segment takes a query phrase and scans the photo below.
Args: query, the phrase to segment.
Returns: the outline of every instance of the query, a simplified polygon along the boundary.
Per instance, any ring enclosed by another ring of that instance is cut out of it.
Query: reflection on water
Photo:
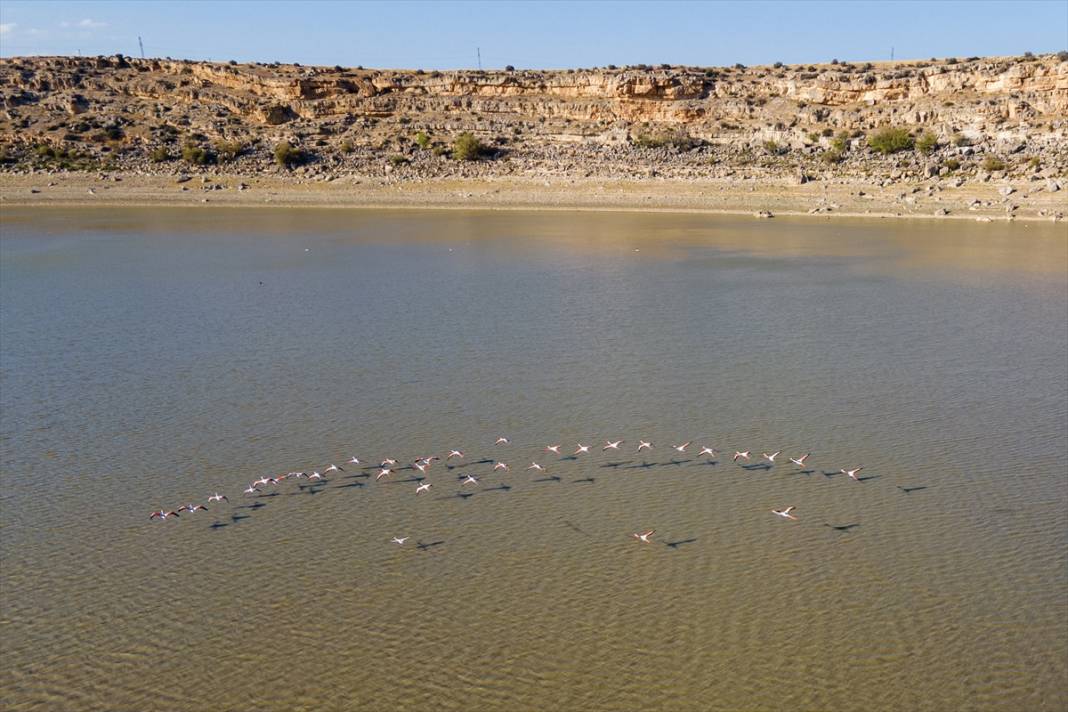
[[[668,214],[147,209],[143,210],[4,210],[0,252],[0,400],[2,607],[0,686],[5,709],[626,709],[918,709],[1061,710],[1068,704],[1066,460],[1068,456],[1068,242],[1060,225],[866,221],[767,221]],[[456,446],[466,457],[430,468],[431,492],[416,495],[413,469],[383,480],[344,461],[443,455]],[[248,498],[240,491],[259,476],[323,467],[342,464],[324,483],[290,482]],[[150,510],[205,500],[216,490],[232,500],[175,521],[149,523]],[[733,450],[784,451],[771,469],[731,463]],[[543,447],[580,442],[593,445],[590,456],[557,458]],[[862,464],[864,482],[851,482],[837,470]],[[652,545],[635,542],[630,534],[656,528]],[[599,451],[607,438],[626,440],[619,453]],[[724,451],[715,460],[695,455],[705,443]],[[769,513],[795,504],[798,523]],[[784,460],[812,450],[805,470]],[[655,449],[636,454],[639,437]]]

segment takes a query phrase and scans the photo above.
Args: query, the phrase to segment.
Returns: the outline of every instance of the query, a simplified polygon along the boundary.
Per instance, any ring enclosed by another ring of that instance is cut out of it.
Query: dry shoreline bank
[[[195,177],[114,173],[98,174],[68,173],[17,175],[0,175],[0,206],[244,206],[374,208],[495,209],[653,211],[751,215],[755,217],[784,216],[961,219],[985,222],[1001,219],[1061,221],[1068,207],[1068,191],[1048,191],[1046,183],[1013,182],[970,184],[957,187],[935,181],[921,181],[885,186],[852,182],[812,182],[800,185],[768,180],[627,180],[596,178],[519,179],[509,178],[396,181],[348,176],[329,181],[312,181],[276,175],[204,175]]]

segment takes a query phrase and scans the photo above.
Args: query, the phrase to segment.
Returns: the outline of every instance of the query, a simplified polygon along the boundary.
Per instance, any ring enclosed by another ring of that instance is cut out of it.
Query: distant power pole
[[[138,36],[139,47],[140,47],[141,58],[144,59],[145,57],[144,49],[142,40],[141,36]]]
[[[890,58],[892,62],[894,59],[894,48],[892,45],[891,49]]]
[[[480,53],[480,47],[476,47],[476,51],[478,60],[478,69],[480,70],[482,69]]]

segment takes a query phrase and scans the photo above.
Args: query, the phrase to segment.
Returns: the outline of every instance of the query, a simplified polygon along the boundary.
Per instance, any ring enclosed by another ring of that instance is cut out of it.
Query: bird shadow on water
[[[397,484],[414,483],[418,483],[423,481],[425,477],[416,476],[407,479],[397,480],[391,480],[386,482],[385,484],[395,485]]]
[[[341,489],[358,488],[362,488],[366,486],[364,482],[354,481],[346,484],[337,485],[332,489]]]
[[[249,509],[254,510],[262,508],[267,506],[267,503],[259,501],[248,504],[240,505],[235,506],[234,509]]]
[[[209,524],[209,529],[216,530],[230,526],[230,523],[216,521],[210,525]]]
[[[251,518],[251,515],[244,514],[232,513],[230,517],[231,523],[235,524],[243,520]]]
[[[502,483],[494,487],[485,488],[481,491],[486,492],[496,491],[507,492],[511,490],[512,486]]]
[[[562,477],[555,475],[551,475],[545,477],[532,480],[532,482],[560,482]]]
[[[419,550],[426,551],[432,548],[443,545],[445,543],[444,539],[431,542],[417,542],[416,546]]]
[[[912,486],[914,487],[897,486],[898,489],[902,491],[906,494],[916,491],[923,490],[928,488],[928,486]]]
[[[697,538],[694,537],[686,539],[669,542],[665,542],[665,546],[674,550],[676,550],[681,547],[688,544],[696,542]]]
[[[857,480],[859,482],[863,482],[881,477],[880,475],[868,475],[870,476],[858,477]]]
[[[633,460],[628,460],[626,461],[617,461],[605,463],[598,466],[602,468],[607,468],[616,469],[629,464],[633,462]]]
[[[446,501],[456,499],[466,500],[474,496],[476,494],[473,492],[457,492],[455,494],[437,497],[435,501]]]
[[[595,483],[595,477],[587,477],[585,478],[573,480],[573,483]]]
[[[828,523],[824,523],[825,526],[839,532],[847,532],[851,530],[860,526],[860,523],[852,523],[844,525],[832,525]]]
[[[694,463],[694,466],[717,466],[720,462],[717,460],[706,460],[708,461]]]
[[[755,471],[760,470],[767,471],[771,470],[771,465],[763,463],[756,463],[752,464],[741,465],[742,468],[749,471]]]

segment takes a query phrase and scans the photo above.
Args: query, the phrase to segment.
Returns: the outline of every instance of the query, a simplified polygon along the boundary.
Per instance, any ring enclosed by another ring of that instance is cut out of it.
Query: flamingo
[[[432,486],[431,483],[427,482],[419,485],[416,489],[416,494],[429,491],[430,487]]]
[[[603,452],[610,449],[615,450],[619,450],[619,446],[622,444],[623,440],[617,441],[606,441],[605,445],[602,449]]]
[[[651,538],[654,534],[656,530],[649,530],[639,533],[633,533],[632,536],[636,539],[642,542],[647,543],[651,543]]]
[[[446,459],[450,459],[456,457],[461,459],[465,456],[462,451],[453,449],[455,450],[450,450],[450,451]]]
[[[795,509],[795,506],[789,506],[784,509],[780,510],[773,509],[771,512],[781,517],[797,521],[797,517],[790,513]]]
[[[266,477],[262,477],[252,483],[253,486],[265,485],[271,482],[271,478]]]
[[[748,461],[750,458],[750,451],[736,451],[733,458],[733,461],[736,462],[742,457]]]
[[[257,487],[255,485],[254,483],[244,490],[244,494],[250,494],[262,491]]]
[[[766,459],[769,463],[774,464],[776,458],[782,451],[777,451],[769,455],[770,454],[762,453],[762,457]]]
[[[792,463],[799,467],[804,467],[807,459],[812,453],[807,453],[799,458],[789,458]]]
[[[174,511],[159,510],[151,513],[150,519],[158,518],[162,521],[170,517],[179,517],[178,513]]]
[[[313,472],[313,474],[309,476],[308,477],[309,480],[320,480],[323,478],[321,474],[317,472]]]
[[[211,502],[225,501],[229,504],[229,501],[227,497],[216,492],[212,495],[208,497],[207,501],[210,503]]]
[[[508,470],[509,468],[507,464],[502,462],[496,462],[493,467],[493,471],[502,470]]]
[[[361,464],[361,462],[354,454],[347,462],[347,463],[352,464]]]
[[[645,449],[652,449],[652,444],[647,441],[641,440],[637,449],[637,452],[640,452]]]
[[[584,445],[578,442],[577,448],[573,455],[581,454],[589,452],[589,446]]]
[[[331,465],[326,468],[325,467],[324,473],[326,472],[339,471],[344,471],[343,468],[338,467],[336,464],[331,464]]]
[[[395,543],[399,545],[402,545],[411,537],[407,536],[405,537],[392,537],[391,543]]]
[[[844,469],[840,469],[840,473],[845,474],[850,478],[855,481],[859,481],[859,478],[855,475],[865,467],[859,466],[855,468],[850,470]]]
[[[533,469],[539,471],[544,471],[545,468],[539,464],[535,462],[532,462],[530,466],[525,469],[529,469],[527,470]]]
[[[191,504],[184,505],[178,508],[177,512],[186,511],[190,513],[194,513],[200,510],[207,511],[207,507],[203,505],[195,505]]]
[[[714,458],[719,452],[715,449],[707,446],[702,448],[698,454],[698,458],[703,455],[707,455]]]
[[[391,473],[391,469],[383,467],[380,471],[376,476],[376,481],[380,480],[383,477],[389,476]]]
[[[380,467],[392,466],[397,464],[396,460],[392,458],[386,458],[380,463]]]
[[[471,475],[467,475],[461,484],[477,484],[479,480],[475,476]]]
[[[690,444],[691,440],[676,446],[672,446],[674,450],[680,453],[684,453],[686,449]]]
[[[496,445],[509,444],[510,440],[506,437],[501,436],[496,439],[495,443]]]
[[[550,445],[545,447],[546,451],[551,452],[558,455],[560,454],[560,445]]]

